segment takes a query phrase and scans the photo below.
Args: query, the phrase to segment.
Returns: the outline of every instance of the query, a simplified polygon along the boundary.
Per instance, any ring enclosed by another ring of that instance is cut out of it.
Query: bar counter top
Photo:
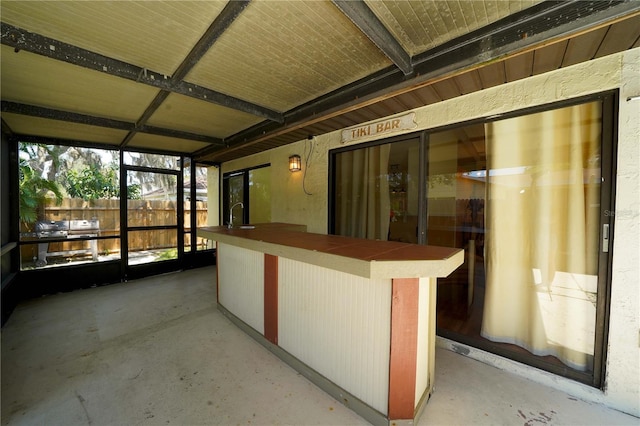
[[[464,250],[454,248],[431,246],[389,241],[372,240],[334,235],[319,234],[305,232],[306,226],[284,223],[253,224],[254,229],[243,229],[238,226],[230,229],[224,226],[200,227],[197,231],[198,236],[206,238],[222,243],[226,243],[276,256],[280,256],[295,260],[368,278],[399,278],[446,277],[464,262]]]

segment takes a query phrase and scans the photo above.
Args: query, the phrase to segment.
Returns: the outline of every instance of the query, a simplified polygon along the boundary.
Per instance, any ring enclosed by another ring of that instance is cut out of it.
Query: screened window
[[[119,168],[119,151],[70,146],[29,143],[19,143],[19,207],[21,254],[21,269],[30,269],[84,262],[120,259],[120,245],[119,241],[120,227],[119,201],[120,197]]]

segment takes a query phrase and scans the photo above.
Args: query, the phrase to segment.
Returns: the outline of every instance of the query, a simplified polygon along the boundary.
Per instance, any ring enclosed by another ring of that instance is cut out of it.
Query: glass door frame
[[[222,180],[222,205],[220,221],[221,226],[227,226],[228,222],[230,205],[229,204],[229,179],[235,177],[242,176],[243,181],[242,183],[243,187],[242,202],[244,207],[242,209],[242,223],[249,223],[250,217],[250,184],[249,173],[254,170],[263,168],[270,167],[270,162],[253,167],[223,173]]]
[[[183,168],[184,164],[184,156],[180,156],[180,166],[178,170],[148,167],[126,164],[124,157],[125,151],[120,149],[120,194],[121,254],[121,272],[124,281],[156,274],[181,270],[184,257],[184,207],[183,203],[184,195]],[[129,171],[170,175],[176,176],[177,181],[176,198],[176,225],[128,226],[128,194],[127,175]],[[177,234],[177,258],[164,261],[133,265],[129,265],[129,232],[138,231],[152,231],[154,230],[175,230]]]
[[[420,138],[420,159],[419,170],[420,187],[425,189],[428,170],[429,135],[461,127],[515,117],[597,101],[602,102],[601,167],[602,184],[600,191],[600,209],[598,271],[598,282],[597,289],[593,373],[585,373],[552,365],[534,356],[520,355],[505,350],[489,342],[483,343],[465,341],[463,336],[437,332],[441,336],[507,358],[598,388],[603,388],[606,362],[608,334],[610,312],[613,240],[615,233],[614,225],[615,197],[617,145],[618,133],[617,126],[619,90],[613,90],[552,103],[513,111],[496,116],[485,117],[394,137],[337,148],[329,151],[328,214],[328,234],[335,234],[336,156],[341,153],[383,144],[395,143],[410,139]],[[418,244],[427,244],[427,191],[419,191],[418,208],[421,213],[418,223]],[[605,224],[609,227],[608,233],[609,239],[605,239]],[[603,244],[608,244],[606,251]]]

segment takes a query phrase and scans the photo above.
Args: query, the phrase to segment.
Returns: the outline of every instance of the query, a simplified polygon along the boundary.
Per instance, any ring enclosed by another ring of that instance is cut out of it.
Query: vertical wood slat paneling
[[[391,280],[372,280],[279,257],[279,325],[278,336],[279,346],[339,386],[350,391],[353,395],[382,413],[387,414],[388,404]]]
[[[264,335],[264,254],[259,252],[219,242],[217,252],[217,261],[219,278],[218,285],[218,299],[220,304],[257,331]]]

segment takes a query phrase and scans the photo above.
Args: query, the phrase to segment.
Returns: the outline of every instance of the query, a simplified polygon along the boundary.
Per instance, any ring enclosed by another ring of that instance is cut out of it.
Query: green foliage
[[[118,170],[117,166],[113,165],[101,169],[96,163],[77,170],[73,169],[68,171],[65,178],[65,188],[69,196],[73,198],[80,198],[87,201],[89,200],[119,198],[120,196],[120,190],[118,180]],[[130,184],[127,189],[128,199],[142,199],[142,188],[140,184]]]
[[[173,249],[168,249],[163,251],[158,257],[157,260],[166,260],[177,259],[177,248],[171,248]]]
[[[142,188],[140,184],[132,184],[127,187],[127,198],[130,199],[134,200],[138,200],[142,199]]]
[[[20,158],[19,167],[19,190],[20,206],[19,210],[20,220],[28,230],[31,224],[38,220],[47,198],[47,194],[50,192],[54,194],[57,206],[61,204],[63,196],[61,191],[56,182],[39,177],[36,171],[30,166],[26,160]]]
[[[117,170],[113,165],[101,170],[97,164],[91,164],[79,170],[69,170],[66,175],[65,180],[65,188],[70,197],[75,198],[81,198],[86,201],[100,199],[118,198],[120,194]]]

